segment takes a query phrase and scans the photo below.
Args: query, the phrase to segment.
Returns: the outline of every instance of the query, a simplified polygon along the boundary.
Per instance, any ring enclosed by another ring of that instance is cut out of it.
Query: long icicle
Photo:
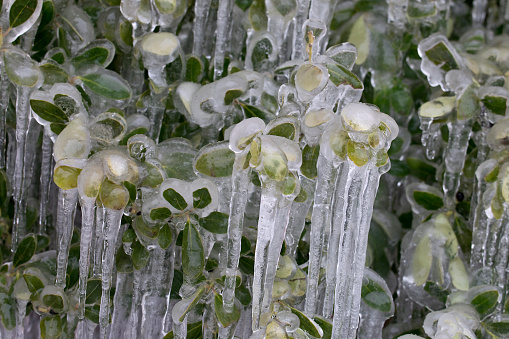
[[[110,293],[114,262],[115,248],[120,228],[121,220],[123,214],[123,210],[113,210],[105,207],[105,226],[103,231],[104,237],[104,249],[102,255],[102,293],[99,317],[100,331],[100,335],[102,339],[107,338],[107,333],[109,321],[110,311],[109,297]]]
[[[76,206],[78,199],[78,191],[77,187],[69,190],[65,190],[59,189],[59,201],[57,215],[58,250],[57,259],[57,272],[55,281],[55,285],[64,288],[66,284],[66,274],[69,249],[74,226],[74,221]]]
[[[82,198],[80,200],[82,215],[82,223],[81,232],[80,249],[79,272],[79,283],[78,287],[79,293],[79,319],[84,319],[85,315],[85,303],[87,283],[90,263],[90,252],[91,242],[93,234],[95,214],[95,198]]]
[[[318,173],[314,198],[314,202],[311,222],[310,247],[305,311],[310,314],[315,314],[318,302],[318,286],[325,229],[328,225],[331,206],[331,201],[334,188],[334,184],[337,175],[337,171],[333,163],[320,153],[316,167],[321,169]]]
[[[39,217],[38,234],[46,234],[47,219],[48,213],[47,209],[47,205],[49,198],[50,189],[52,182],[52,172],[53,162],[52,149],[53,144],[51,138],[44,132],[42,148],[42,152],[41,171],[40,181],[41,189],[40,194]]]

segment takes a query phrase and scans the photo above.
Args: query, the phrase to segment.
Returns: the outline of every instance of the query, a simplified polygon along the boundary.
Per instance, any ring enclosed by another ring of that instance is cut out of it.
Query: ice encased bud
[[[83,114],[79,114],[64,128],[57,138],[54,145],[54,154],[55,162],[63,158],[80,158],[87,159],[91,149],[91,139],[89,131],[87,127],[87,117]]]
[[[255,117],[243,120],[234,127],[230,134],[230,142],[229,140],[230,149],[236,153],[239,153],[247,147],[255,137],[256,135],[260,134],[264,131],[266,126],[263,120]]]

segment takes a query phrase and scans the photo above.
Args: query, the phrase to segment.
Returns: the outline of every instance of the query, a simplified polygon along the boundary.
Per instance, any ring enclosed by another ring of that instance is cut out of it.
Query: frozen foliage
[[[0,8],[0,338],[188,338],[192,339],[377,338],[509,338],[508,272],[509,268],[509,62],[509,2],[504,0],[389,0],[385,1],[269,0],[107,0],[103,1],[5,0]]]

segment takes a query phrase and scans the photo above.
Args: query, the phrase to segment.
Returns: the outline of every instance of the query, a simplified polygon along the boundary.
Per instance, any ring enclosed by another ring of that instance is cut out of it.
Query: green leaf
[[[40,334],[42,339],[55,339],[59,338],[62,333],[62,323],[61,319],[59,315],[52,315],[50,316],[46,316],[41,320],[40,325]]]
[[[135,241],[132,247],[133,251],[132,252],[132,258],[133,266],[136,270],[140,270],[146,266],[147,265],[150,258],[150,254],[149,252],[139,241]]]
[[[449,49],[444,42],[439,42],[428,50],[424,52],[429,59],[429,60],[442,69],[447,72],[452,69],[459,69],[458,63],[457,63],[453,55]]]
[[[239,300],[241,304],[245,306],[249,306],[251,303],[252,299],[251,294],[248,288],[242,283],[240,285],[236,287],[235,292],[235,297]]]
[[[507,108],[507,98],[503,97],[494,96],[490,95],[487,95],[482,98],[482,101],[486,108],[493,113],[499,115],[504,116]]]
[[[249,9],[248,15],[250,24],[255,31],[262,32],[267,30],[267,24],[268,20],[267,18],[265,5],[265,1],[261,0],[254,0],[252,4]]]
[[[453,230],[456,236],[463,253],[467,253],[470,251],[472,239],[472,231],[468,226],[462,219],[461,217],[456,216],[453,225]]]
[[[23,55],[11,52],[8,50],[4,52],[4,67],[7,75],[9,79],[15,84],[20,86],[31,87],[35,86],[39,80],[41,73],[34,61],[27,55]]]
[[[313,147],[306,144],[302,151],[302,158],[301,173],[309,179],[313,179],[317,177],[317,163],[320,149],[319,145]]]
[[[128,46],[132,46],[133,44],[132,28],[132,24],[129,21],[125,21],[121,23],[119,27],[120,37],[124,43]]]
[[[308,333],[312,336],[318,338],[322,338],[323,334],[323,331],[319,325],[313,320],[300,311],[288,305],[287,305],[291,310],[291,312],[297,316],[299,318],[300,322],[300,328]]]
[[[226,311],[223,306],[223,301],[222,297],[218,293],[214,292],[215,296],[214,297],[214,308],[216,316],[219,321],[223,327],[227,327],[236,322],[240,319],[240,312],[234,304],[234,306],[231,312]]]
[[[128,100],[131,96],[131,90],[127,82],[123,79],[117,74],[113,72],[109,71],[105,71],[100,73],[93,73],[78,77],[87,87],[95,93],[101,96],[109,99],[118,100]]]
[[[150,211],[150,218],[153,220],[164,220],[170,218],[172,214],[170,210],[168,208],[164,207],[159,207],[161,208],[155,208]]]
[[[292,140],[295,138],[296,130],[296,126],[292,123],[287,122],[289,123],[283,123],[276,126],[270,130],[267,134],[270,135],[280,136],[288,139]]]
[[[67,83],[68,81],[68,74],[60,67],[56,65],[54,65],[50,63],[46,63],[41,65],[40,68],[43,74],[44,78],[44,83],[47,85],[52,85],[56,83]],[[38,101],[36,100],[30,100],[33,101]]]
[[[127,133],[126,134],[122,140],[122,141],[119,142],[120,145],[127,145],[127,142],[132,136],[140,134],[146,134],[148,131],[149,130],[145,127],[139,127]]]
[[[36,251],[39,252],[45,250],[49,245],[51,241],[50,240],[49,236],[45,235],[38,235],[36,236],[37,240],[37,247]]]
[[[3,292],[0,292],[0,315],[2,316],[2,320],[4,327],[8,330],[13,330],[16,326],[16,300],[14,297]]]
[[[70,56],[71,54],[69,47],[69,44],[66,37],[66,32],[63,27],[59,27],[58,30],[58,46],[62,48],[66,53],[67,56]],[[59,61],[57,60],[56,60],[57,62]]]
[[[201,275],[205,266],[205,261],[204,250],[201,237],[194,224],[189,221],[188,220],[183,231],[182,250],[182,264],[184,275],[188,277],[189,280],[194,280]]]
[[[127,181],[124,181],[124,185],[128,191],[129,195],[129,202],[131,203],[135,201],[136,200],[137,190],[136,185],[133,184]]]
[[[246,256],[242,256],[239,261],[239,268],[241,271],[243,273],[247,275],[254,275],[254,265],[255,263],[254,258]]]
[[[198,83],[200,79],[201,74],[203,73],[204,67],[203,63],[200,59],[192,55],[187,57],[186,66],[186,73],[185,77],[186,81],[188,81]]]
[[[188,205],[185,199],[175,190],[171,188],[168,189],[167,189],[163,192],[163,196],[168,203],[169,203],[176,209],[181,211],[185,210],[188,206]]]
[[[119,250],[117,252],[115,260],[117,272],[120,273],[129,273],[133,272],[133,262],[131,256],[127,255],[124,250],[123,246],[120,246]]]
[[[58,166],[54,171],[54,181],[57,186],[63,190],[67,190],[72,189],[77,187],[77,183],[78,177],[82,170],[83,169],[67,166]]]
[[[477,116],[478,112],[481,110],[480,105],[479,99],[476,93],[477,89],[476,85],[472,84],[466,88],[458,99],[457,106],[457,118],[461,120],[466,120],[471,119]]]
[[[160,230],[157,239],[159,245],[162,249],[166,249],[171,244],[172,238],[172,233],[170,228],[168,224],[165,224]]]
[[[44,288],[44,284],[41,279],[40,279],[35,275],[26,273],[22,275],[24,279],[30,292],[34,294],[43,289]]]
[[[227,177],[231,175],[233,170],[233,166],[235,158],[235,153],[228,148],[222,148],[220,149],[214,149],[201,155],[195,162],[195,169],[202,174],[206,175],[210,177]]]
[[[58,135],[65,129],[66,125],[67,124],[57,123],[51,123],[50,126],[51,131],[57,135]]]
[[[331,339],[332,337],[332,324],[326,320],[319,317],[314,317],[313,320],[322,328],[323,332],[323,339]]]
[[[34,100],[30,100],[30,105],[33,111],[40,117],[45,120],[49,122],[60,123],[65,123],[69,121],[67,115],[57,106],[49,102],[41,100]]]
[[[13,268],[17,267],[29,261],[35,253],[37,247],[37,243],[36,238],[33,234],[26,236],[19,244],[14,255],[13,260]]]
[[[99,324],[99,318],[100,306],[98,305],[93,305],[93,306],[85,308],[85,317],[91,321],[96,324]]]
[[[266,123],[268,123],[276,117],[273,114],[255,106],[251,105],[241,102],[239,102],[240,105],[247,119],[248,118],[257,117],[261,119]]]
[[[65,305],[64,300],[62,296],[57,294],[47,294],[42,297],[42,301],[46,307],[50,308],[51,309],[56,312],[62,312],[64,309]]]
[[[243,90],[233,89],[232,90],[228,90],[225,95],[224,100],[225,105],[229,105],[236,99],[240,97],[243,93]]]
[[[436,174],[436,168],[433,166],[418,158],[408,157],[406,160],[406,164],[407,164],[412,175],[424,181],[434,181]]]
[[[52,22],[54,17],[54,6],[53,1],[44,1],[42,5],[41,14],[41,19],[39,25],[39,30]]]
[[[431,268],[432,260],[432,256],[430,238],[427,236],[425,236],[421,239],[420,239],[416,247],[412,260],[411,269],[412,267],[412,275],[414,279],[414,283],[419,286],[425,284],[428,278]]]
[[[46,29],[40,30],[36,33],[32,50],[35,52],[40,52],[45,50],[51,44],[55,37],[55,32],[52,28],[48,28]],[[45,81],[46,83],[46,78]]]
[[[89,305],[98,303],[101,299],[102,291],[101,279],[89,279],[87,283],[86,294],[85,304]]]
[[[498,165],[484,177],[484,179],[487,183],[491,183],[496,181],[497,180],[500,168]]]
[[[493,322],[487,323],[481,322],[481,323],[486,331],[493,337],[491,338],[505,338],[509,337],[509,322],[505,321],[507,322]]]
[[[392,307],[392,297],[385,291],[383,287],[373,280],[365,276],[363,278],[361,290],[361,297],[364,302],[370,307],[382,312],[390,312]]]
[[[227,214],[215,211],[207,216],[199,219],[199,225],[203,228],[212,233],[217,234],[226,234],[228,230],[228,220],[229,216]]]
[[[432,193],[423,191],[414,191],[413,193],[413,197],[416,203],[418,204],[427,210],[437,210],[443,207],[444,206],[443,199],[440,197]]]
[[[104,67],[108,66],[106,62],[110,53],[109,49],[102,47],[94,47],[87,50],[81,54],[76,56],[70,61],[72,66],[77,70],[81,70],[88,69],[91,67],[96,66]]]
[[[129,193],[124,185],[119,185],[107,179],[102,183],[99,194],[99,198],[105,207],[115,210],[120,210],[124,209],[127,204],[129,200]]]
[[[209,205],[212,201],[211,195],[210,194],[207,188],[204,187],[193,192],[193,207],[195,208],[202,209]]]
[[[184,320],[186,315],[198,304],[205,292],[205,287],[202,285],[198,287],[198,288],[191,297],[187,299],[183,299],[181,302],[185,303],[187,302],[188,304],[186,308],[178,320],[182,322]]]
[[[157,235],[158,235],[159,229],[157,226],[153,227],[149,227],[144,221],[142,217],[137,217],[134,223],[133,222],[133,226],[137,233],[139,233],[146,237],[150,239],[156,239]]]
[[[450,293],[448,290],[444,289],[440,286],[434,282],[430,281],[427,281],[424,286],[424,290],[427,292],[432,296],[436,298],[445,304]]]
[[[26,22],[34,13],[38,4],[38,0],[15,0],[10,9],[9,15],[9,19],[10,27],[14,28]]]
[[[236,0],[235,2],[237,6],[245,12],[251,5],[253,1],[254,0]]]
[[[328,70],[330,79],[336,86],[343,85],[348,85],[355,89],[363,90],[364,86],[361,80],[352,72],[343,66],[338,64],[327,64],[326,66]]]
[[[493,312],[498,302],[499,292],[496,290],[489,290],[479,294],[471,300],[471,303],[479,314],[483,317]]]

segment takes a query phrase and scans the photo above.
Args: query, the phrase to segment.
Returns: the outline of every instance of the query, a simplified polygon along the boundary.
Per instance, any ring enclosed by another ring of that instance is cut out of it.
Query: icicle
[[[150,261],[144,272],[146,283],[144,287],[146,291],[143,296],[141,301],[142,313],[141,329],[143,337],[150,338],[160,337],[162,334],[164,316],[167,310],[167,306],[173,278],[174,258],[174,249],[173,244],[166,249],[161,249],[158,245],[150,250]]]
[[[210,10],[211,0],[197,0],[195,3],[195,7],[194,9],[195,15],[193,33],[194,40],[193,43],[193,54],[200,56],[203,54],[203,47],[205,39],[207,23],[208,14]]]
[[[225,286],[223,293],[223,304],[227,310],[233,310],[235,293],[236,279],[237,270],[240,258],[241,242],[244,214],[246,207],[248,192],[248,186],[250,182],[251,167],[243,169],[243,164],[249,149],[249,148],[236,155],[232,176],[232,193],[230,205],[230,211],[228,225],[228,235],[226,273]]]
[[[357,329],[362,279],[362,274],[364,266],[369,228],[373,207],[374,200],[379,180],[381,174],[378,168],[363,169],[355,168],[350,171],[357,180],[351,180],[347,201],[345,201],[346,219],[344,224],[345,230],[338,255],[337,284],[335,294],[335,309],[333,321],[333,337],[354,338]],[[356,196],[354,192],[359,192]]]
[[[51,139],[46,132],[44,132],[42,148],[41,174],[40,179],[41,192],[40,193],[40,200],[39,217],[38,234],[46,234],[47,219],[48,213],[47,209],[47,205],[49,198],[50,189],[52,182],[52,168],[53,162],[52,149],[53,143]]]
[[[13,224],[13,238],[12,251],[15,251],[19,242],[26,235],[26,214],[23,208],[23,182],[25,158],[25,142],[27,137],[28,129],[30,122],[30,114],[29,97],[34,88],[22,86],[17,86],[16,113],[16,155],[13,184],[13,198],[15,202]]]
[[[445,152],[445,159],[446,170],[444,176],[443,187],[446,203],[446,205],[454,204],[456,194],[460,184],[460,175],[463,169],[464,164],[469,141],[472,130],[473,120],[458,120],[448,124],[449,130],[449,138]]]
[[[90,262],[90,250],[93,234],[95,214],[95,198],[86,198],[82,197],[80,200],[82,215],[82,221],[81,234],[80,249],[79,272],[79,284],[78,288],[79,292],[79,318],[82,319],[85,317],[85,303],[87,282]]]
[[[128,320],[132,302],[133,274],[132,272],[130,273],[117,273],[116,280],[116,289],[113,303],[114,305],[110,330],[110,339],[126,338],[125,331],[129,326]]]
[[[327,318],[331,318],[333,313],[334,301],[334,296],[336,285],[337,263],[338,253],[340,246],[340,239],[343,234],[342,224],[344,223],[345,213],[345,199],[347,195],[349,185],[352,180],[351,174],[347,165],[341,164],[339,168],[340,175],[338,176],[335,184],[335,188],[333,206],[334,213],[332,213],[331,220],[331,230],[327,250],[327,261],[325,274],[326,276],[326,283],[323,312],[323,316]]]
[[[337,171],[332,161],[329,161],[321,152],[318,159],[317,166],[320,170],[317,177],[312,216],[311,223],[310,248],[306,297],[305,311],[311,314],[315,314],[318,303],[318,287],[319,275],[321,267],[325,228],[329,226],[329,217],[331,206],[331,201],[334,188],[334,183],[337,175]]]
[[[104,224],[105,208],[101,205],[97,205],[96,210],[95,224],[94,231],[94,237],[92,240],[92,245],[91,247],[93,251],[92,264],[92,277],[97,278],[101,278],[102,266],[103,239],[103,234]]]
[[[302,37],[304,36],[303,27],[304,23],[308,17],[309,7],[310,0],[298,0],[298,6],[297,13],[294,19],[295,22],[294,27],[293,41],[292,60],[308,59],[308,55],[303,55],[304,48],[303,47],[303,41]]]
[[[6,130],[6,121],[8,106],[9,105],[10,83],[6,75],[4,67],[0,71],[0,168],[5,169],[6,165],[6,139],[7,135]]]
[[[264,296],[265,288],[266,271],[269,258],[269,247],[276,225],[276,217],[279,211],[279,206],[281,199],[281,189],[276,182],[268,182],[262,189],[259,218],[258,223],[258,233],[256,245],[253,285],[252,312],[252,327],[254,331],[258,329]],[[278,227],[283,227],[283,225],[278,225]]]
[[[102,273],[101,277],[102,283],[102,292],[99,318],[99,322],[101,330],[101,338],[106,338],[108,328],[110,313],[110,309],[109,300],[114,263],[115,247],[120,227],[121,219],[123,214],[123,210],[113,210],[105,207],[105,226],[103,230],[104,240],[104,250],[102,254]]]
[[[129,318],[125,332],[125,337],[128,339],[136,339],[140,337],[140,331],[141,327],[139,325],[139,308],[141,301],[141,283],[143,272],[143,270],[134,270],[133,289],[133,295],[131,305],[131,309],[130,313]]]
[[[285,237],[286,250],[286,254],[294,258],[301,235],[305,226],[306,218],[310,209],[313,200],[312,196],[314,193],[316,183],[315,180],[311,180],[301,175],[300,177],[301,183],[301,190],[300,197],[305,191],[306,197],[306,201],[296,201],[299,197],[292,203],[291,210],[289,214],[289,218],[288,225]]]
[[[25,336],[24,330],[25,326],[24,325],[24,321],[26,314],[26,308],[29,301],[30,300],[25,300],[17,298],[16,299],[16,323],[15,338],[18,339],[23,339]]]
[[[57,226],[58,242],[57,265],[57,272],[56,274],[55,285],[64,288],[66,284],[66,275],[68,255],[74,226],[74,221],[76,206],[78,198],[78,188],[73,188],[75,189],[65,190],[59,189],[59,203],[57,213]]]
[[[486,0],[474,0],[473,2],[472,17],[473,25],[476,26],[482,26],[484,23],[486,17],[487,11],[487,7],[488,1]]]
[[[227,52],[229,38],[231,19],[233,4],[233,0],[219,0],[217,15],[217,23],[216,40],[214,56],[214,80],[217,80],[222,77],[223,70],[224,66],[224,59]]]

